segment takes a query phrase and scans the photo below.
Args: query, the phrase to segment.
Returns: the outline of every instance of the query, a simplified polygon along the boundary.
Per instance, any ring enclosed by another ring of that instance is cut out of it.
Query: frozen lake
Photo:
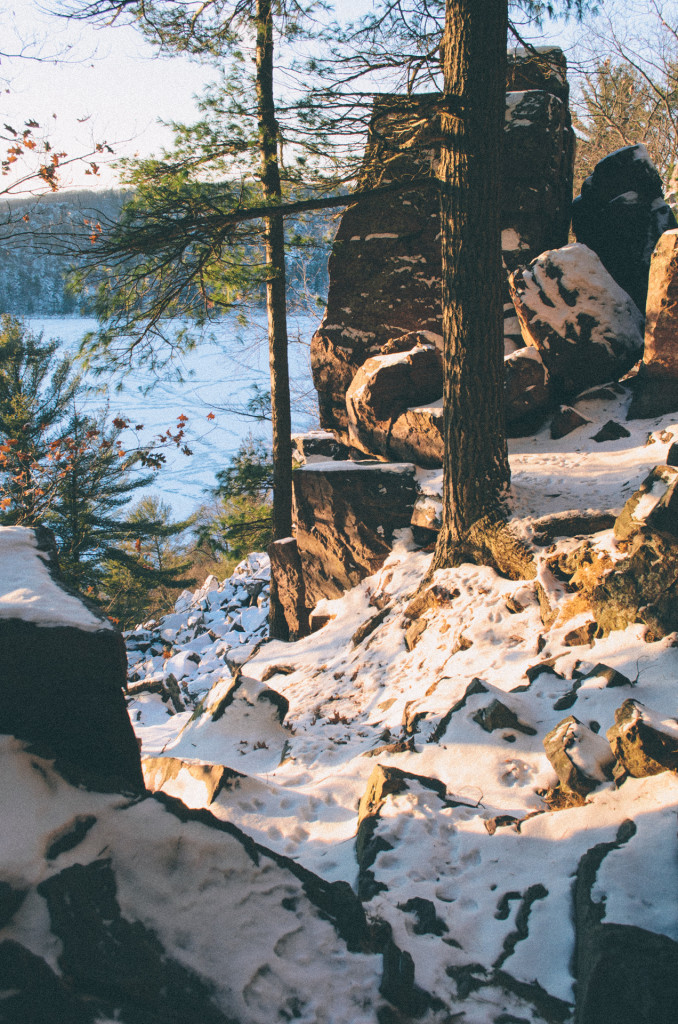
[[[215,482],[215,472],[224,467],[248,433],[270,441],[270,425],[236,413],[246,403],[253,385],[269,391],[269,376],[265,310],[255,309],[243,325],[233,313],[216,324],[212,324],[195,350],[176,360],[165,376],[157,377],[145,370],[126,377],[121,391],[114,390],[91,396],[92,409],[109,405],[110,417],[121,415],[132,422],[144,425],[143,438],[148,439],[175,425],[178,415],[184,414],[189,417],[187,440],[194,454],[189,458],[172,449],[166,450],[167,462],[150,490],[172,505],[176,517],[186,517],[205,498],[204,490]],[[317,410],[310,372],[309,355],[310,341],[319,319],[308,316],[290,317],[289,327],[293,430],[311,429],[317,423]],[[35,333],[43,332],[45,339],[58,338],[66,351],[75,352],[85,334],[97,328],[95,319],[76,318],[29,318],[25,321]],[[214,420],[206,419],[209,413],[214,413]]]

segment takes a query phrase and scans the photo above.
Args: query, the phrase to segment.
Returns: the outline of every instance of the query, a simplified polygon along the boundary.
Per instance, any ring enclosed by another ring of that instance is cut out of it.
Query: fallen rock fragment
[[[512,729],[527,735],[536,735],[537,731],[534,727],[520,721],[516,713],[499,700],[495,699],[486,707],[481,708],[472,716],[473,720],[478,723],[483,730],[490,733],[498,729]]]
[[[592,439],[598,443],[602,443],[621,439],[626,437],[630,437],[630,432],[620,424],[612,420],[608,420],[593,437]]]
[[[591,422],[575,409],[570,406],[565,405],[561,405],[558,411],[554,416],[551,423],[550,432],[551,439],[559,439],[569,434],[579,427]]]

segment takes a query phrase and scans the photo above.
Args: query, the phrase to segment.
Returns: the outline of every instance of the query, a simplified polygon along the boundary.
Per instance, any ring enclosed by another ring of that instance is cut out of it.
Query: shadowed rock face
[[[107,621],[59,583],[53,552],[49,551],[48,531],[9,528],[13,533],[0,538],[12,542],[0,546],[0,576],[19,584],[15,589],[10,581],[3,606],[11,613],[0,619],[0,731],[29,742],[36,752],[55,759],[61,771],[71,781],[104,791],[144,792],[138,745],[127,712],[123,691],[126,684],[126,654],[122,636]],[[11,604],[12,594],[25,590],[25,615],[38,619],[30,622],[21,617],[21,603]],[[32,611],[47,590],[50,606],[36,616]],[[32,600],[31,573],[35,573],[38,586]]]
[[[326,315],[312,342],[311,357],[322,425],[345,436],[348,428],[345,395],[358,369],[368,358],[386,353],[411,350],[418,341],[442,346],[440,217],[438,191],[432,184],[440,148],[437,93],[407,97],[385,96],[376,101],[358,188],[424,179],[424,184],[390,195],[365,199],[347,208],[341,220],[329,262],[330,285]],[[509,88],[522,90],[508,93],[504,139],[502,195],[502,246],[508,271],[527,262],[546,249],[563,245],[567,240],[572,185],[573,137],[568,110],[564,58],[559,50],[544,54],[544,65],[527,67],[521,57],[516,73],[509,71]]]
[[[662,180],[642,144],[622,148],[610,154],[597,164],[592,174],[583,182],[581,193],[572,203],[572,227],[577,240],[595,251],[613,278],[633,299],[641,311],[645,310],[651,256],[656,242],[663,232],[676,227],[675,217],[663,198]]]

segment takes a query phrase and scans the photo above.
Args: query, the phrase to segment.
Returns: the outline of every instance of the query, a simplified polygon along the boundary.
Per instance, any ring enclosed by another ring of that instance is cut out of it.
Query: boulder
[[[665,717],[649,709],[636,700],[628,699],[615,711],[615,723],[607,732],[607,737],[616,758],[627,774],[635,778],[655,775],[667,770],[678,771],[678,720]]]
[[[419,403],[423,405],[442,397],[443,377],[440,357],[434,346],[428,345],[403,352],[369,358],[358,370],[346,394],[349,440],[353,446],[370,454],[386,457],[392,456],[391,435],[395,421],[410,407]],[[402,448],[407,446],[408,434],[401,424],[399,435]],[[410,447],[417,448],[416,435],[410,439]],[[443,444],[438,431],[438,448]],[[416,418],[409,424],[416,427]]]
[[[440,215],[434,168],[440,152],[439,94],[379,97],[374,106],[358,188],[430,179],[431,189],[419,182],[411,189],[363,199],[345,209],[329,260],[330,285],[325,316],[311,343],[311,359],[314,382],[318,393],[321,424],[346,438],[348,427],[345,396],[355,374],[367,359],[389,351],[411,349],[418,339],[442,347]],[[501,227],[506,267],[511,270],[535,257],[540,251],[566,243],[571,199],[574,143],[562,78],[565,63],[561,51],[552,50],[540,74],[538,87],[524,90],[525,76],[509,80],[509,87],[520,85],[522,90],[508,93],[504,136]],[[511,334],[513,314],[509,308],[507,332]]]
[[[162,791],[168,795],[182,799],[187,806],[206,807],[210,805],[223,789],[230,789],[236,781],[245,777],[240,773],[223,765],[172,757],[144,757],[141,762],[145,782],[149,792]]]
[[[627,542],[641,530],[662,534],[668,540],[678,544],[678,467],[660,465],[655,467],[625,504],[614,525],[614,533],[617,541]]]
[[[542,419],[551,403],[551,391],[549,383],[549,374],[538,350],[532,346],[519,349],[504,359],[504,387],[507,435],[511,437],[523,436],[534,431]]]
[[[275,541],[268,548],[272,578],[275,585],[277,597],[284,615],[290,640],[296,640],[309,634],[309,610],[306,605],[306,596],[301,563],[296,538],[290,537]]]
[[[409,526],[418,491],[414,466],[410,464],[384,464],[348,462],[313,464],[295,471],[293,481],[297,531],[296,536],[306,591],[306,605],[313,608],[323,597],[336,598],[381,567],[391,550],[395,531]]]
[[[443,466],[444,445],[443,424],[443,403],[441,399],[426,405],[416,406],[408,409],[397,418],[393,424],[390,438],[389,451],[394,459],[413,462],[419,466],[430,468]]]
[[[60,581],[53,536],[43,528],[30,529],[16,526],[0,528],[0,649],[2,653],[2,691],[0,701],[0,731],[27,741],[36,752],[56,760],[57,768],[70,780],[98,791],[144,792],[138,745],[128,717],[123,691],[126,684],[127,661],[123,639],[108,620]]]
[[[675,217],[663,198],[662,181],[644,146],[640,144],[621,148],[610,154],[597,164],[593,172],[582,184],[581,195],[572,203],[572,226],[576,239],[596,252],[613,278],[632,298],[640,310],[645,309],[651,256],[657,240],[663,232],[676,227]]]
[[[601,783],[611,779],[614,756],[609,744],[606,740],[581,723],[575,716],[571,715],[566,718],[547,734],[543,741],[546,754],[558,777],[561,789],[585,797]]]
[[[678,410],[678,229],[672,229],[664,232],[659,239],[651,259],[646,309],[645,340],[643,360],[636,384],[628,418],[649,418]]]
[[[554,392],[560,398],[572,397],[586,388],[622,376],[642,353],[642,315],[630,297],[617,285],[593,251],[577,243],[543,253],[527,267],[514,273],[510,281],[511,291],[526,343],[538,350],[549,372]]]

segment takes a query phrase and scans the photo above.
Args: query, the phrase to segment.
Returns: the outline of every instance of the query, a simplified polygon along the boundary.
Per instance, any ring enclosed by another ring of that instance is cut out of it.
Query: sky
[[[106,142],[114,148],[116,157],[156,154],[171,143],[171,131],[159,122],[193,120],[196,113],[194,97],[215,77],[215,69],[180,57],[160,58],[133,26],[97,27],[85,22],[72,22],[46,13],[45,7],[58,8],[61,0],[0,0],[4,28],[0,51],[0,121],[18,129],[31,118],[47,130],[54,145],[70,154],[88,152],[93,142]],[[84,175],[84,166],[63,175],[62,187],[99,187],[116,185],[117,175],[112,169],[103,167],[98,178]],[[372,7],[372,0],[338,0],[334,6],[342,20],[363,14]]]
[[[152,155],[171,143],[171,131],[158,122],[192,120],[196,112],[194,96],[215,77],[215,70],[180,57],[160,58],[134,27],[122,26],[97,28],[87,23],[74,23],[46,14],[41,0],[0,0],[5,35],[0,45],[0,80],[4,91],[0,98],[0,121],[18,129],[30,118],[47,127],[55,145],[71,154],[88,151],[91,141],[106,142],[114,148],[117,156]],[[63,184],[68,187],[93,187],[116,184],[115,172],[103,168],[98,179],[83,176],[83,168],[64,176]],[[340,0],[342,18],[370,7],[372,0]]]

